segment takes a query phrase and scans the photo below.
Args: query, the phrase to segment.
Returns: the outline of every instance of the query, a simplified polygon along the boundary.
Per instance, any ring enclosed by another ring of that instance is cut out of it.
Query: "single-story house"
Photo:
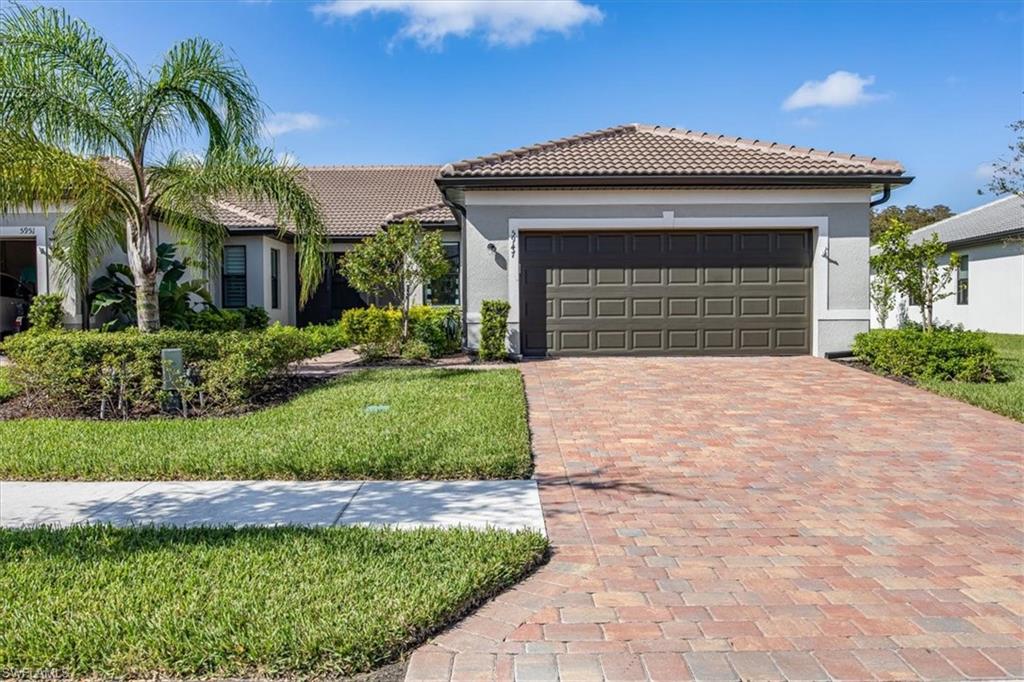
[[[949,252],[958,254],[960,258],[957,270],[946,290],[948,296],[934,303],[933,315],[938,323],[960,325],[968,329],[1024,335],[1024,199],[1012,194],[917,230],[910,235],[910,241],[917,244],[935,234],[946,244]],[[885,324],[892,328],[906,320],[921,322],[920,309],[901,296]],[[873,312],[872,321],[877,327],[878,323]],[[949,263],[948,255],[939,261]]]
[[[666,127],[628,124],[436,167],[430,166],[311,167],[304,170],[309,186],[323,206],[333,252],[341,252],[390,223],[411,217],[442,233],[456,270],[448,280],[430,285],[420,294],[425,303],[461,305],[468,348],[478,346],[481,301],[498,298],[511,302],[509,350],[520,355],[619,354],[821,354],[848,349],[855,334],[869,328],[868,278],[870,206],[888,198],[891,188],[912,182],[899,162]],[[279,236],[270,208],[225,199],[217,205],[229,234],[220,275],[212,284],[216,304],[225,307],[264,306],[274,320],[297,325],[336,319],[344,309],[364,304],[328,261],[330,275],[314,299],[301,310],[297,307],[294,252],[288,236]],[[42,291],[58,287],[47,252],[55,217],[22,212],[0,219],[0,243],[31,250]],[[69,291],[68,313],[71,324],[82,324],[80,308]]]

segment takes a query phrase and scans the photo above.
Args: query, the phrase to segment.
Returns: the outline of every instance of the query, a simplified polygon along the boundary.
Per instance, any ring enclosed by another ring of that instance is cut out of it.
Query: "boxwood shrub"
[[[508,316],[510,311],[510,305],[507,301],[499,300],[484,300],[481,307],[481,336],[479,352],[480,358],[486,360],[501,360],[507,357]]]
[[[249,403],[277,376],[287,371],[289,364],[319,353],[321,348],[305,330],[275,325],[263,331],[207,333],[203,332],[167,330],[146,334],[133,330],[116,332],[31,330],[11,337],[4,342],[3,350],[11,358],[10,381],[21,389],[28,399],[45,404],[60,413],[93,416],[126,417],[158,412],[166,397],[162,380],[161,349],[181,348],[187,372],[177,388],[185,399],[197,407],[200,403],[208,410],[230,410]]]
[[[914,328],[894,329],[879,329],[859,334],[855,338],[852,350],[856,357],[878,372],[890,375],[907,377],[919,380],[930,379],[970,382],[995,382],[1000,376],[996,351],[982,333],[953,328],[935,329],[929,332]]]

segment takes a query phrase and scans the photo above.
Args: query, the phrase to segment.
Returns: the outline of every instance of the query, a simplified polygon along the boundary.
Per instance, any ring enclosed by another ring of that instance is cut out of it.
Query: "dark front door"
[[[330,324],[338,321],[346,309],[366,307],[366,302],[359,293],[350,286],[345,278],[337,272],[333,260],[325,266],[325,273],[321,284],[304,307],[298,308],[297,321],[300,327],[312,324]],[[295,289],[298,297],[298,282]],[[298,270],[298,261],[296,261],[296,273]]]
[[[520,309],[522,354],[527,355],[634,354],[721,355],[777,355],[808,354],[811,349],[812,306],[811,233],[805,230],[661,232],[521,233]]]

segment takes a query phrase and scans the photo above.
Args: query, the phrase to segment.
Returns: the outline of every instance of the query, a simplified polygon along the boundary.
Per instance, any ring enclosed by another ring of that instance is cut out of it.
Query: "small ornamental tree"
[[[357,291],[368,295],[381,297],[400,306],[401,318],[401,340],[403,347],[409,338],[409,313],[413,295],[417,289],[447,274],[451,265],[443,249],[440,232],[424,230],[416,220],[407,220],[391,226],[364,240],[342,256],[339,261],[339,271]]]
[[[955,276],[959,263],[959,255],[950,252],[947,264],[941,264],[938,259],[947,253],[947,247],[934,233],[927,238],[915,243],[910,243],[909,236],[913,229],[899,220],[892,220],[888,228],[879,235],[877,246],[879,251],[871,260],[876,272],[887,273],[897,290],[908,297],[920,310],[924,331],[931,331],[934,327],[933,311],[935,302],[950,296],[955,292],[948,287]]]
[[[872,274],[869,287],[869,295],[871,304],[874,309],[879,326],[885,330],[887,320],[895,306],[896,282],[892,272],[887,271],[882,260],[872,255],[871,260]]]

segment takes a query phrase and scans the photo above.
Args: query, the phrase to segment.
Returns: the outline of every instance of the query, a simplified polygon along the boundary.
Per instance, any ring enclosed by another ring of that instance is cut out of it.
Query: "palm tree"
[[[214,200],[230,196],[276,205],[278,226],[293,230],[299,256],[300,304],[307,300],[323,276],[324,227],[317,203],[304,188],[296,165],[276,161],[271,151],[259,148],[264,111],[254,86],[242,67],[217,44],[197,37],[173,45],[160,64],[145,73],[85,23],[56,8],[12,6],[0,11],[0,213],[35,204],[46,210],[70,204],[55,226],[54,244],[67,280],[82,285],[103,254],[118,242],[125,247],[137,290],[138,329],[148,332],[159,329],[155,220],[167,224],[200,261],[217,266],[226,231],[214,218]],[[203,155],[186,153],[175,146],[194,138],[209,140]]]

